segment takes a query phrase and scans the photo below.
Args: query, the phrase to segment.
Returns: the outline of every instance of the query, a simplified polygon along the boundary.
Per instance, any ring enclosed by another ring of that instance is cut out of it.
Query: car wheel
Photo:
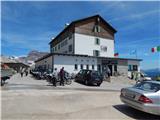
[[[88,80],[85,80],[85,85],[88,85]]]
[[[102,83],[97,83],[97,86],[100,86],[101,84]]]
[[[74,81],[77,82],[77,78],[75,78]]]

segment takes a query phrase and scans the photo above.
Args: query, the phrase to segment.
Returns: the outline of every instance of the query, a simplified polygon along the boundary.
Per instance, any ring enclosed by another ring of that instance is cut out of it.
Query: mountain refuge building
[[[72,22],[68,25],[66,26],[64,30],[59,33],[55,38],[53,38],[49,44],[50,46],[50,53],[46,55],[35,61],[35,67],[39,69],[47,70],[51,70],[53,71],[56,67],[59,71],[63,66],[67,72],[76,74],[78,72],[82,69],[96,70],[100,72],[103,72],[107,67],[111,70],[111,75],[117,74],[115,73],[126,75],[130,74],[131,71],[140,71],[140,63],[141,59],[132,59],[115,57],[114,54],[115,36],[116,30],[99,15],[94,15],[96,16],[93,16],[78,20]]]

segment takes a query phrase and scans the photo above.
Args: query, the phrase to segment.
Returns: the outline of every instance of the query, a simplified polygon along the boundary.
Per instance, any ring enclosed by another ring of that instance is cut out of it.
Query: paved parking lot
[[[31,75],[23,77],[20,77],[20,74],[18,74],[14,75],[9,81],[8,79],[8,84],[5,85],[7,86],[2,89],[7,90],[15,89],[13,90],[20,89],[50,89],[67,90],[79,90],[90,91],[94,90],[99,91],[119,91],[122,89],[120,88],[131,86],[136,82],[132,82],[130,79],[130,82],[127,82],[124,80],[120,77],[117,79],[121,79],[123,80],[115,80],[115,78],[112,78],[112,79],[111,83],[104,81],[101,85],[100,87],[94,86],[87,86],[83,84],[75,82],[73,81],[75,80],[72,80],[72,84],[70,85],[61,86],[57,86],[56,88],[47,82],[45,81],[47,80],[37,80]]]
[[[61,87],[56,87],[50,86],[46,81],[42,80],[35,80],[30,76],[22,78],[18,75],[15,75],[9,80],[7,85],[2,88],[2,119],[5,120],[9,119],[10,120],[16,119],[21,120],[51,120],[55,119],[56,120],[63,120],[67,119],[78,120],[87,120],[85,119],[95,120],[104,119],[102,120],[111,119],[141,119],[159,119],[159,117],[138,111],[131,108],[125,105],[120,101],[119,96],[119,90],[121,86],[115,88],[114,85],[116,84],[111,84],[110,88],[106,87],[110,84],[105,82],[101,87],[90,86],[88,87],[78,83],[73,82],[73,84],[69,86]]]

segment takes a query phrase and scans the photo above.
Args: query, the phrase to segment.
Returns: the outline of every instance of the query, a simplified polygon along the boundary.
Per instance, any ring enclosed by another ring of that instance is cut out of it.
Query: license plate
[[[135,95],[133,94],[125,94],[125,96],[131,98],[135,98]]]

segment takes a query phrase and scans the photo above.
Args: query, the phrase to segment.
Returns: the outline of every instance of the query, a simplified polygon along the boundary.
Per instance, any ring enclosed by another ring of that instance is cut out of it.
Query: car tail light
[[[145,103],[153,103],[150,99],[143,95],[142,94],[139,98],[139,101]]]

